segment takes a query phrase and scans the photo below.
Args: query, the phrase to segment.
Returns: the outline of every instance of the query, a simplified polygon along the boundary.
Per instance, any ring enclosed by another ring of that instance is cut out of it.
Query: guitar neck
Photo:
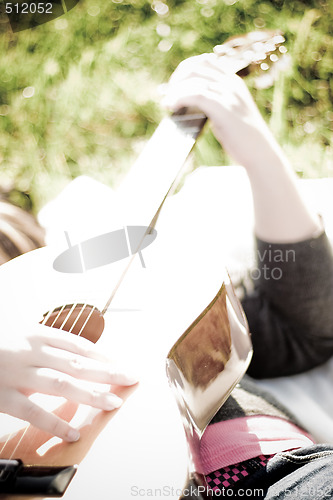
[[[179,111],[175,112],[170,116],[170,120],[171,120],[176,124],[178,128],[182,130],[186,135],[191,136],[194,141],[196,140],[203,128],[207,120],[207,118],[201,111],[194,108],[181,108]]]
[[[118,197],[117,209],[125,220],[140,225],[146,226],[147,230],[144,234],[136,250],[138,252],[150,227],[154,226],[165,200],[180,176],[186,159],[191,151],[207,119],[203,113],[184,108],[164,119],[160,124],[117,192]],[[107,311],[134,259],[134,253],[129,262],[125,265],[122,273],[102,311],[103,316]]]
[[[140,224],[149,225],[163,204],[165,199],[181,173],[185,162],[195,143],[207,119],[202,112],[184,108],[168,117],[164,118],[123,182],[117,192],[119,196],[120,211],[126,220]]]

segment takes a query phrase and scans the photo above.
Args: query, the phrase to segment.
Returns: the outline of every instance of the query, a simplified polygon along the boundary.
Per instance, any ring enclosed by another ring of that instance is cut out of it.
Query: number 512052
[[[52,14],[52,7],[53,7],[52,3],[45,3],[41,2],[37,3],[31,2],[33,3],[5,3],[5,10],[6,14],[33,14],[37,13],[41,14],[45,13],[46,14]]]

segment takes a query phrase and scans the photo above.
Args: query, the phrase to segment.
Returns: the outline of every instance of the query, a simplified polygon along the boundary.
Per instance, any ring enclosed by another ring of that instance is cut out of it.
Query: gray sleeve
[[[254,356],[248,372],[251,376],[258,378],[282,376],[298,373],[312,368],[328,360],[333,354],[333,259],[331,246],[325,233],[321,233],[318,237],[292,244],[273,244],[257,239],[257,268],[253,274],[254,291],[243,299],[242,304],[248,319],[254,348]]]

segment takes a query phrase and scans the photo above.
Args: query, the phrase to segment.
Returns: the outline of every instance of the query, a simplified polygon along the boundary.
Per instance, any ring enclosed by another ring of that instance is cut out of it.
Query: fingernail
[[[110,374],[110,383],[116,385],[126,385],[124,386],[136,384],[139,380],[139,377],[132,373],[129,374],[126,368],[117,369],[113,368]]]
[[[114,395],[108,395],[110,394],[106,395],[105,408],[105,410],[112,410],[118,408],[122,405],[123,401],[122,399]]]
[[[127,384],[132,385],[136,384],[137,382],[138,384],[139,379],[140,378],[132,374],[130,375],[126,374],[126,378]]]
[[[74,442],[79,440],[80,436],[80,434],[78,430],[73,428],[69,430],[67,434],[67,440],[71,442]]]

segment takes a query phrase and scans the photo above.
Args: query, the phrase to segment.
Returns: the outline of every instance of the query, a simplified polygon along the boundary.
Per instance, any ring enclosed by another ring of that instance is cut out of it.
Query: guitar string
[[[95,306],[92,306],[91,310],[87,317],[78,334],[76,335],[81,336],[82,332],[83,334],[84,328],[85,328],[93,313],[96,308]]]
[[[157,219],[162,208],[168,196],[174,187],[175,184],[180,177],[180,173],[183,171],[184,163],[170,186],[153,217],[150,222],[137,246],[136,250],[133,252],[131,257],[128,263],[124,269],[121,275],[111,293],[111,294],[103,308],[101,313],[103,317],[108,310],[115,296],[123,281],[133,262],[135,258],[137,253],[139,254],[143,243],[146,237],[156,225]],[[198,134],[200,130],[203,125],[198,124],[192,127],[192,132],[189,134],[194,134],[194,138]],[[193,117],[191,114],[189,119],[192,121]],[[199,115],[203,118],[205,115]],[[142,255],[140,259],[142,263]]]
[[[21,443],[24,438],[25,435],[30,427],[31,424],[27,424],[27,425],[24,430],[22,434],[22,435],[18,441],[18,442],[14,448],[14,449],[11,454],[9,458],[8,459],[9,461],[13,459],[13,457]],[[3,470],[6,470],[6,466],[5,469]],[[9,463],[8,466],[9,468]]]
[[[151,231],[154,227],[157,221],[156,216],[160,211],[172,187],[171,185],[167,193],[164,197],[158,209],[152,219],[149,225],[146,229],[137,246],[136,250],[133,252],[131,257],[124,269],[114,288],[113,289],[111,294],[101,312],[101,315],[104,316],[108,310],[117,292],[121,285],[137,254],[140,250],[145,238]]]
[[[10,433],[2,447],[0,451],[0,456],[1,456],[5,449],[7,445],[15,434],[14,430],[13,432],[10,432]],[[42,322],[41,323],[43,326],[47,322],[53,311],[51,309],[45,316]],[[30,424],[27,424],[23,435],[20,439],[18,443],[18,445],[19,445]],[[11,460],[13,456],[13,453],[12,453],[8,460]],[[14,452],[15,454],[15,450],[16,450],[15,448]],[[6,470],[6,469],[7,468],[3,469]]]
[[[73,304],[71,308],[65,317],[64,321],[63,322],[59,328],[59,330],[63,330],[65,325],[69,319],[72,313],[75,309],[78,304]]]
[[[72,332],[74,328],[81,316],[83,312],[87,305],[87,303],[83,303],[85,304],[82,304],[82,306],[81,310],[77,316],[70,329],[68,332],[71,333],[72,333]],[[77,303],[76,305],[78,305]]]
[[[48,326],[53,327],[54,327],[55,324],[58,319],[63,311],[65,307],[65,305],[63,305],[60,309],[58,313],[53,321],[51,325]]]
[[[12,431],[9,435],[9,436],[3,445],[0,451],[0,455],[1,457],[2,453],[8,442],[11,438],[13,434],[13,433]]]
[[[23,434],[19,440],[16,446],[8,459],[9,460],[11,460],[17,448],[20,444],[29,427],[31,426],[28,423]],[[15,434],[15,432],[11,432],[7,438],[1,449],[0,453],[0,457],[1,456],[5,449],[7,445]],[[53,312],[51,309],[45,316],[42,322],[40,323],[44,326],[48,320]],[[6,469],[7,468],[3,469],[6,470]]]
[[[5,442],[2,447],[2,448],[0,452],[0,457],[3,452],[5,448],[14,435],[15,433],[16,432],[12,431],[7,438]],[[11,455],[8,460],[11,460],[12,456],[13,455]],[[30,425],[27,425],[26,428],[27,430],[27,427]],[[24,432],[25,434],[25,431]],[[19,441],[20,443],[20,440]],[[5,469],[6,471],[6,468]]]

